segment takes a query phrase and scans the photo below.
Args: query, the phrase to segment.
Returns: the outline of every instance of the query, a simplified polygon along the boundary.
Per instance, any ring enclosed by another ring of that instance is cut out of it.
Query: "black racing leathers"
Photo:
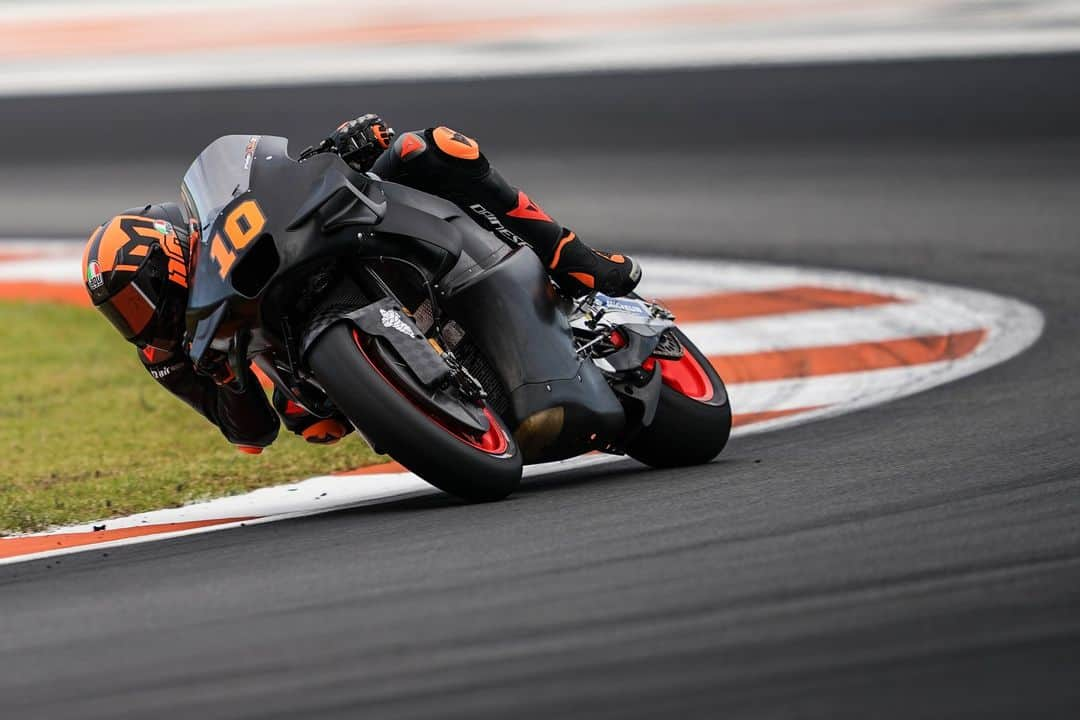
[[[571,233],[546,213],[522,191],[508,183],[488,161],[474,140],[445,126],[403,133],[378,158],[370,170],[380,177],[448,199],[464,209],[484,227],[512,242],[528,243],[548,265],[561,239]]]
[[[216,385],[213,380],[196,372],[190,360],[183,353],[175,354],[147,348],[138,352],[144,366],[160,385],[178,397],[218,427],[229,442],[238,445],[261,448],[269,445],[276,439],[279,428],[279,418],[270,406],[261,385],[250,369],[246,370],[245,391],[241,393],[228,387]]]
[[[447,127],[438,127],[403,133],[375,161],[371,170],[380,177],[440,196],[453,202],[466,211],[482,226],[510,242],[527,244],[535,251],[562,290],[575,297],[596,290],[611,295],[625,295],[635,288],[642,275],[639,267],[629,256],[596,251],[583,242],[576,233],[553,218],[522,190],[509,184],[484,156],[475,140]]]

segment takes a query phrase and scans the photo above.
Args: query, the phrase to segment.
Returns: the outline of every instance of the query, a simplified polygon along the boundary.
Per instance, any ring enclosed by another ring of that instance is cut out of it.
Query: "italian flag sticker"
[[[103,278],[98,261],[93,261],[88,264],[86,272],[86,281],[90,289],[93,290],[99,288],[103,283]]]

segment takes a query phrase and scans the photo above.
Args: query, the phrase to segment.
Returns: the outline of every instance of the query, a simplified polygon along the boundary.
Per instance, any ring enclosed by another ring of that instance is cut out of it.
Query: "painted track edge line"
[[[175,531],[107,541],[101,543],[70,546],[23,555],[0,558],[0,566],[85,552],[95,551],[178,538],[287,520],[297,519],[380,504],[437,494],[439,490],[431,486],[431,490],[417,490],[405,492],[398,495],[373,498],[346,505],[259,517],[243,520]]]

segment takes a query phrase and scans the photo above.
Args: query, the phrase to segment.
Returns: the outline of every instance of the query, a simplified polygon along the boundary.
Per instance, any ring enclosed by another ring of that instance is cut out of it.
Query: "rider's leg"
[[[577,237],[575,233],[554,220],[523,191],[508,184],[482,154],[476,141],[448,128],[439,127],[402,134],[374,163],[372,171],[381,177],[447,198],[470,213],[482,226],[489,227],[491,214],[506,228],[534,249],[559,285],[577,296],[594,289],[611,295],[623,295],[632,291],[640,279],[641,272],[636,262],[628,256],[594,251]]]

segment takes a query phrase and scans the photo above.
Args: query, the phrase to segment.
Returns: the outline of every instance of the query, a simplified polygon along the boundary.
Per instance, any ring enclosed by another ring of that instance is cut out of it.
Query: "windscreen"
[[[189,216],[198,220],[202,232],[209,228],[223,207],[235,197],[249,189],[250,172],[261,137],[249,135],[232,135],[219,138],[208,146],[194,161],[185,175],[181,187],[181,195]]]

